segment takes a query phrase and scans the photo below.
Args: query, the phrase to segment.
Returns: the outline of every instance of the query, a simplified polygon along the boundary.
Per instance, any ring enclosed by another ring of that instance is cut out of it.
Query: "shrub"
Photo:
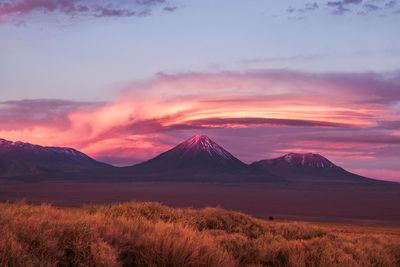
[[[169,208],[158,203],[132,203],[74,208],[59,208],[48,205],[33,206],[22,202],[0,204],[0,266],[296,266],[400,266],[400,230],[395,228],[335,225],[331,224],[261,220],[236,212],[227,211],[220,208],[207,208],[202,210]]]

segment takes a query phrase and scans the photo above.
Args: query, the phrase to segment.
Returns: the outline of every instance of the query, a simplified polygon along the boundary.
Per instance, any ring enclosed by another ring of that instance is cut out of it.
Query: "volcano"
[[[305,153],[306,154],[290,153],[278,158],[258,161],[249,165],[244,163],[208,137],[204,135],[195,135],[167,151],[147,161],[136,165],[125,167],[116,167],[96,161],[85,154],[72,148],[58,147],[49,147],[20,142],[14,142],[0,139],[0,179],[17,179],[30,181],[51,180],[104,180],[111,181],[120,180],[125,181],[168,182],[192,182],[219,183],[252,182],[301,183],[305,182],[316,183],[378,183],[379,181],[360,176],[347,171],[319,154]]]
[[[259,170],[262,170],[283,178],[288,181],[293,182],[335,182],[360,183],[379,182],[376,180],[364,177],[350,172],[336,165],[326,158],[319,154],[309,153],[290,153],[274,159],[268,159],[255,162],[249,165]]]
[[[128,168],[134,175],[140,177],[147,176],[149,180],[168,180],[208,182],[216,182],[259,181],[282,180],[267,173],[263,173],[250,167],[235,157],[222,147],[205,135],[195,135],[171,149],[147,161]]]
[[[154,169],[162,168],[163,171],[174,170],[191,170],[195,171],[210,170],[234,170],[246,168],[246,165],[223,148],[206,136],[204,135],[195,135],[171,149],[150,160],[136,166],[142,168],[156,168]]]

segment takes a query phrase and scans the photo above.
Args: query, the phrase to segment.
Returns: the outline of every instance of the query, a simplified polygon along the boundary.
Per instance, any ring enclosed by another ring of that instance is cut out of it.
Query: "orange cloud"
[[[393,104],[400,100],[395,81],[372,75],[309,74],[286,71],[260,71],[244,73],[227,72],[215,73],[190,73],[173,75],[159,74],[152,79],[131,83],[123,89],[117,99],[108,103],[87,104],[84,108],[80,105],[72,103],[63,103],[70,108],[65,108],[59,103],[59,112],[53,114],[54,107],[41,110],[40,103],[36,103],[37,111],[31,114],[18,108],[33,104],[28,102],[17,103],[14,110],[0,102],[0,120],[12,121],[13,117],[17,118],[16,122],[8,127],[0,127],[0,135],[8,139],[25,141],[47,145],[73,146],[97,157],[104,157],[111,154],[123,158],[145,159],[169,147],[172,142],[165,141],[177,131],[200,129],[219,129],[261,127],[291,127],[292,139],[297,137],[296,127],[363,129],[376,128],[382,120],[394,121],[400,119],[397,107]],[[328,151],[329,146],[326,141],[315,142],[307,141],[304,146],[318,146],[326,153],[336,156],[369,159],[374,156],[345,152],[341,153]],[[336,143],[336,149],[353,149],[360,145],[343,143]],[[381,86],[382,90],[378,90],[376,86]],[[288,151],[281,148],[280,152]]]

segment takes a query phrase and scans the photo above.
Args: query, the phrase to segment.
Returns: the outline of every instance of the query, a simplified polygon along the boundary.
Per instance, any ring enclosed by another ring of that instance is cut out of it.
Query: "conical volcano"
[[[243,169],[248,166],[242,162],[216,143],[206,136],[204,135],[195,135],[171,149],[161,154],[156,157],[138,165],[137,164],[137,169],[158,171],[156,170],[165,171],[170,171],[179,172],[189,170],[193,172],[216,171],[236,171],[239,169]]]

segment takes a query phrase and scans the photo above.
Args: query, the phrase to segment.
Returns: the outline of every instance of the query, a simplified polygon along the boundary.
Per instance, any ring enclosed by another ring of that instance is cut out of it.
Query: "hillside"
[[[60,179],[76,179],[86,177],[104,172],[105,170],[114,169],[110,165],[96,161],[85,154],[72,148],[60,147],[47,147],[18,141],[14,142],[3,139],[0,139],[0,177],[5,178],[20,178],[31,181],[51,179],[55,180]]]
[[[227,211],[219,208],[206,208],[201,210],[187,209],[174,209],[155,203],[129,203],[116,205],[90,206],[79,208],[58,208],[48,205],[32,206],[22,202],[0,204],[0,266],[173,266],[339,266],[400,266],[400,229],[391,228],[277,221],[270,221],[254,218],[240,213]]]

